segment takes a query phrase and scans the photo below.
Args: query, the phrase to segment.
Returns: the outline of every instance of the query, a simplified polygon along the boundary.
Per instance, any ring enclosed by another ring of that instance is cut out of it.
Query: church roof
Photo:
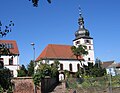
[[[15,40],[0,40],[0,44],[5,46],[5,47],[9,49],[10,53],[15,54],[19,54],[19,52],[17,44]]]
[[[41,60],[42,59],[50,59],[61,60],[59,59],[64,60],[77,60],[76,56],[72,53],[71,48],[71,46],[69,45],[62,45],[52,44],[48,44],[47,46],[42,52],[36,60],[37,61]],[[81,56],[79,59],[83,60],[83,59]]]

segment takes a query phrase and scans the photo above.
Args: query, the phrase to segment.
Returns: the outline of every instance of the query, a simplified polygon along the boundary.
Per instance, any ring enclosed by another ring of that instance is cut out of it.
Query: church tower
[[[89,63],[87,62],[95,63],[94,54],[93,39],[94,38],[90,37],[90,33],[89,32],[84,26],[84,18],[82,16],[81,9],[79,9],[79,19],[78,20],[79,28],[75,33],[75,39],[73,41],[73,45],[77,47],[79,45],[83,45],[87,46],[88,54],[88,55],[83,57],[85,60],[85,64]]]

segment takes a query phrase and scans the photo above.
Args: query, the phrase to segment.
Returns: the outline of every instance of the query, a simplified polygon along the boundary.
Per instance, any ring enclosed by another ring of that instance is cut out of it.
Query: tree
[[[4,37],[5,36],[10,32],[12,31],[12,28],[10,27],[14,26],[14,24],[11,20],[10,23],[7,25],[5,25],[5,29],[1,21],[0,22],[0,37]],[[6,44],[1,44],[0,42],[0,55],[11,55],[9,54],[13,55],[11,54],[13,53],[10,53],[9,49],[4,45]]]
[[[81,59],[80,61],[79,56],[81,58],[83,56],[88,54],[88,51],[86,49],[88,48],[84,45],[79,45],[78,47],[74,46],[71,47],[71,49],[73,53],[80,62],[81,64]]]
[[[8,33],[12,31],[11,27],[15,25],[14,24],[11,20],[10,22],[7,26],[6,24],[4,29],[2,22],[0,20],[0,36],[3,37],[7,35]]]
[[[27,76],[28,71],[26,69],[24,65],[22,65],[20,69],[19,71],[18,69],[18,77],[22,77]]]
[[[28,72],[28,76],[33,76],[34,74],[34,62],[32,61],[31,60],[27,67]]]
[[[98,77],[100,77],[106,75],[106,70],[101,67],[101,65],[100,63],[98,67],[98,63],[94,63],[96,64],[94,66],[93,63],[88,63],[88,66],[85,66],[84,64],[84,66],[86,73],[87,76]]]
[[[40,0],[32,0],[33,6],[36,7],[38,7],[38,1]],[[47,0],[49,4],[50,2],[51,4],[51,0]],[[31,0],[28,0],[30,1],[31,1]]]
[[[5,68],[1,69],[0,70],[0,85],[3,89],[7,90],[11,85],[11,82],[12,74],[11,74],[9,69]]]
[[[47,63],[43,63],[41,62],[37,70],[36,71],[35,75],[33,77],[34,83],[35,85],[39,85],[39,84],[41,80],[42,79],[46,77],[44,76],[50,76],[51,78],[56,77],[57,77],[58,73],[59,63],[60,65],[59,61],[55,60],[53,64],[51,64],[51,65]]]

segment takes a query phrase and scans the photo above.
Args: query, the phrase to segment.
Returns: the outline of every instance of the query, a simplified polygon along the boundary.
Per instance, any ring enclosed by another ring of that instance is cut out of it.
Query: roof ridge
[[[73,46],[71,45],[60,44],[47,44],[49,45],[53,45],[64,46]]]

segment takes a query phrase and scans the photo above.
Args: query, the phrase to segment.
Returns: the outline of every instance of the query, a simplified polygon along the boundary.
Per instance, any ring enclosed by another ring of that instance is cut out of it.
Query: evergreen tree
[[[3,89],[7,90],[9,87],[10,85],[11,87],[11,82],[12,74],[11,74],[9,69],[5,68],[1,69],[0,70],[0,85]]]
[[[28,72],[28,76],[33,76],[34,74],[34,62],[32,61],[31,60],[27,67]]]
[[[22,65],[20,69],[19,71],[18,69],[18,77],[22,77],[27,76],[28,71],[26,69],[24,65]]]

